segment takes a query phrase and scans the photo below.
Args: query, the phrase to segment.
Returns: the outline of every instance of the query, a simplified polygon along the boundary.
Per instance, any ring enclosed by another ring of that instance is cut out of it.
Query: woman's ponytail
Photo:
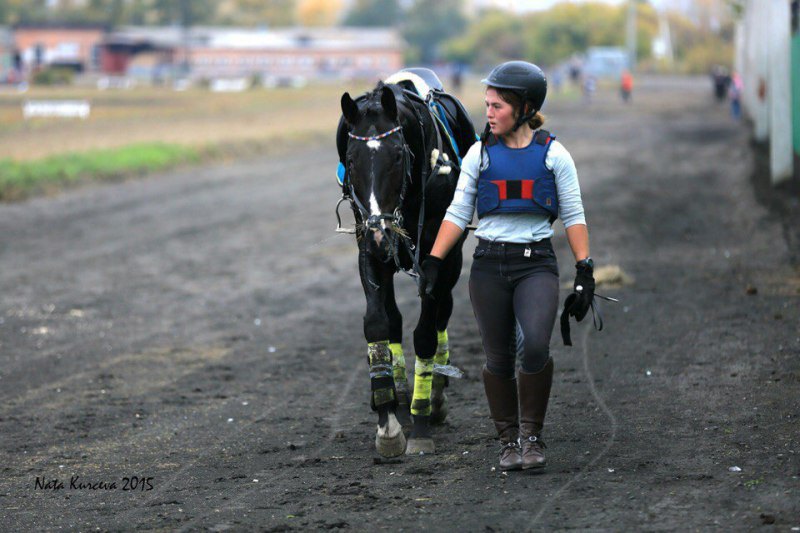
[[[534,131],[542,127],[546,121],[546,117],[541,112],[537,111],[535,114],[528,122],[529,127]]]

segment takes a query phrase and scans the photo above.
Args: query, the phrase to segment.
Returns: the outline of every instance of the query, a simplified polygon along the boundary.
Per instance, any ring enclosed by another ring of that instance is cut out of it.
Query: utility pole
[[[629,58],[629,71],[634,72],[636,68],[637,58],[637,52],[636,48],[637,42],[637,26],[636,17],[637,17],[636,6],[637,0],[629,0],[627,22],[626,42]]]
[[[190,32],[192,21],[191,12],[191,8],[188,0],[180,0],[180,7],[181,27],[184,52],[181,71],[184,78],[189,78],[191,69],[190,56],[190,51],[191,43]]]

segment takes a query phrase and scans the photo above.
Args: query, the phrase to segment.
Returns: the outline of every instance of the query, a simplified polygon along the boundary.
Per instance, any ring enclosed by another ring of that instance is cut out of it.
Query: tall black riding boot
[[[505,471],[510,470],[519,470],[522,466],[518,439],[519,425],[517,389],[517,383],[515,378],[508,379],[494,375],[484,366],[483,371],[483,381],[492,419],[498,433],[501,445],[500,456],[500,469]]]
[[[520,404],[520,438],[522,462],[522,469],[530,469],[541,468],[546,465],[546,459],[544,453],[545,443],[540,439],[551,389],[554,365],[551,357],[542,370],[536,373],[527,373],[519,369],[518,380]]]

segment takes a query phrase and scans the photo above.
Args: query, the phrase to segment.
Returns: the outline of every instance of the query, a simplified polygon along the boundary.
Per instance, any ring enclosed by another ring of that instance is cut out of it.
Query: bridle
[[[338,204],[347,199],[351,202],[351,207],[361,215],[366,230],[379,230],[388,244],[389,250],[389,255],[384,262],[394,260],[396,267],[414,277],[418,275],[418,265],[414,253],[416,248],[411,238],[405,231],[403,227],[404,219],[402,209],[411,179],[413,154],[405,139],[402,126],[399,125],[387,131],[373,136],[358,136],[348,131],[349,138],[359,141],[366,142],[381,140],[395,133],[400,134],[403,153],[403,179],[398,204],[393,213],[372,214],[363,204],[356,194],[352,183],[349,179],[351,160],[347,163],[346,170],[345,183],[346,189],[341,199],[337,205],[337,218],[340,222],[338,211]],[[410,272],[402,267],[399,252],[401,244],[405,247],[414,264],[414,269]],[[388,235],[382,222],[386,222],[388,226],[395,228],[391,235]]]
[[[341,218],[337,210],[343,201],[349,200],[354,214],[361,217],[367,230],[379,230],[388,243],[390,255],[384,262],[394,261],[396,268],[417,279],[420,272],[420,250],[419,245],[423,230],[425,207],[425,189],[429,180],[440,172],[443,167],[449,167],[458,171],[458,167],[454,161],[443,159],[442,133],[438,122],[429,105],[429,99],[417,98],[427,110],[431,119],[438,156],[435,164],[431,165],[430,172],[426,174],[423,167],[420,186],[420,204],[416,245],[403,227],[404,220],[402,209],[408,187],[412,180],[412,166],[414,155],[405,139],[402,124],[385,132],[372,136],[358,136],[348,132],[349,138],[362,142],[377,141],[395,133],[400,135],[403,148],[403,181],[398,205],[392,214],[384,213],[373,215],[358,198],[350,179],[350,160],[345,166],[342,197],[338,202],[335,209],[337,220],[337,232],[350,232],[341,227]],[[420,127],[421,143],[425,154],[428,149],[424,123],[415,104],[410,107]],[[403,268],[399,256],[401,242],[412,259],[412,266],[410,270]],[[381,225],[382,221],[388,222],[391,226],[401,230],[393,231],[391,238]]]

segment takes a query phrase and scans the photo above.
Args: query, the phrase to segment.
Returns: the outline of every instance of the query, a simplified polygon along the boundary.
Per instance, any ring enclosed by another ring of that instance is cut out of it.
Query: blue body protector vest
[[[558,218],[558,201],[554,173],[546,167],[545,160],[550,146],[555,137],[545,130],[538,130],[528,148],[516,149],[508,148],[491,135],[487,138],[486,148],[489,159],[489,167],[480,172],[477,182],[477,209],[479,219],[485,216],[501,213],[526,213],[548,215],[551,224]]]

